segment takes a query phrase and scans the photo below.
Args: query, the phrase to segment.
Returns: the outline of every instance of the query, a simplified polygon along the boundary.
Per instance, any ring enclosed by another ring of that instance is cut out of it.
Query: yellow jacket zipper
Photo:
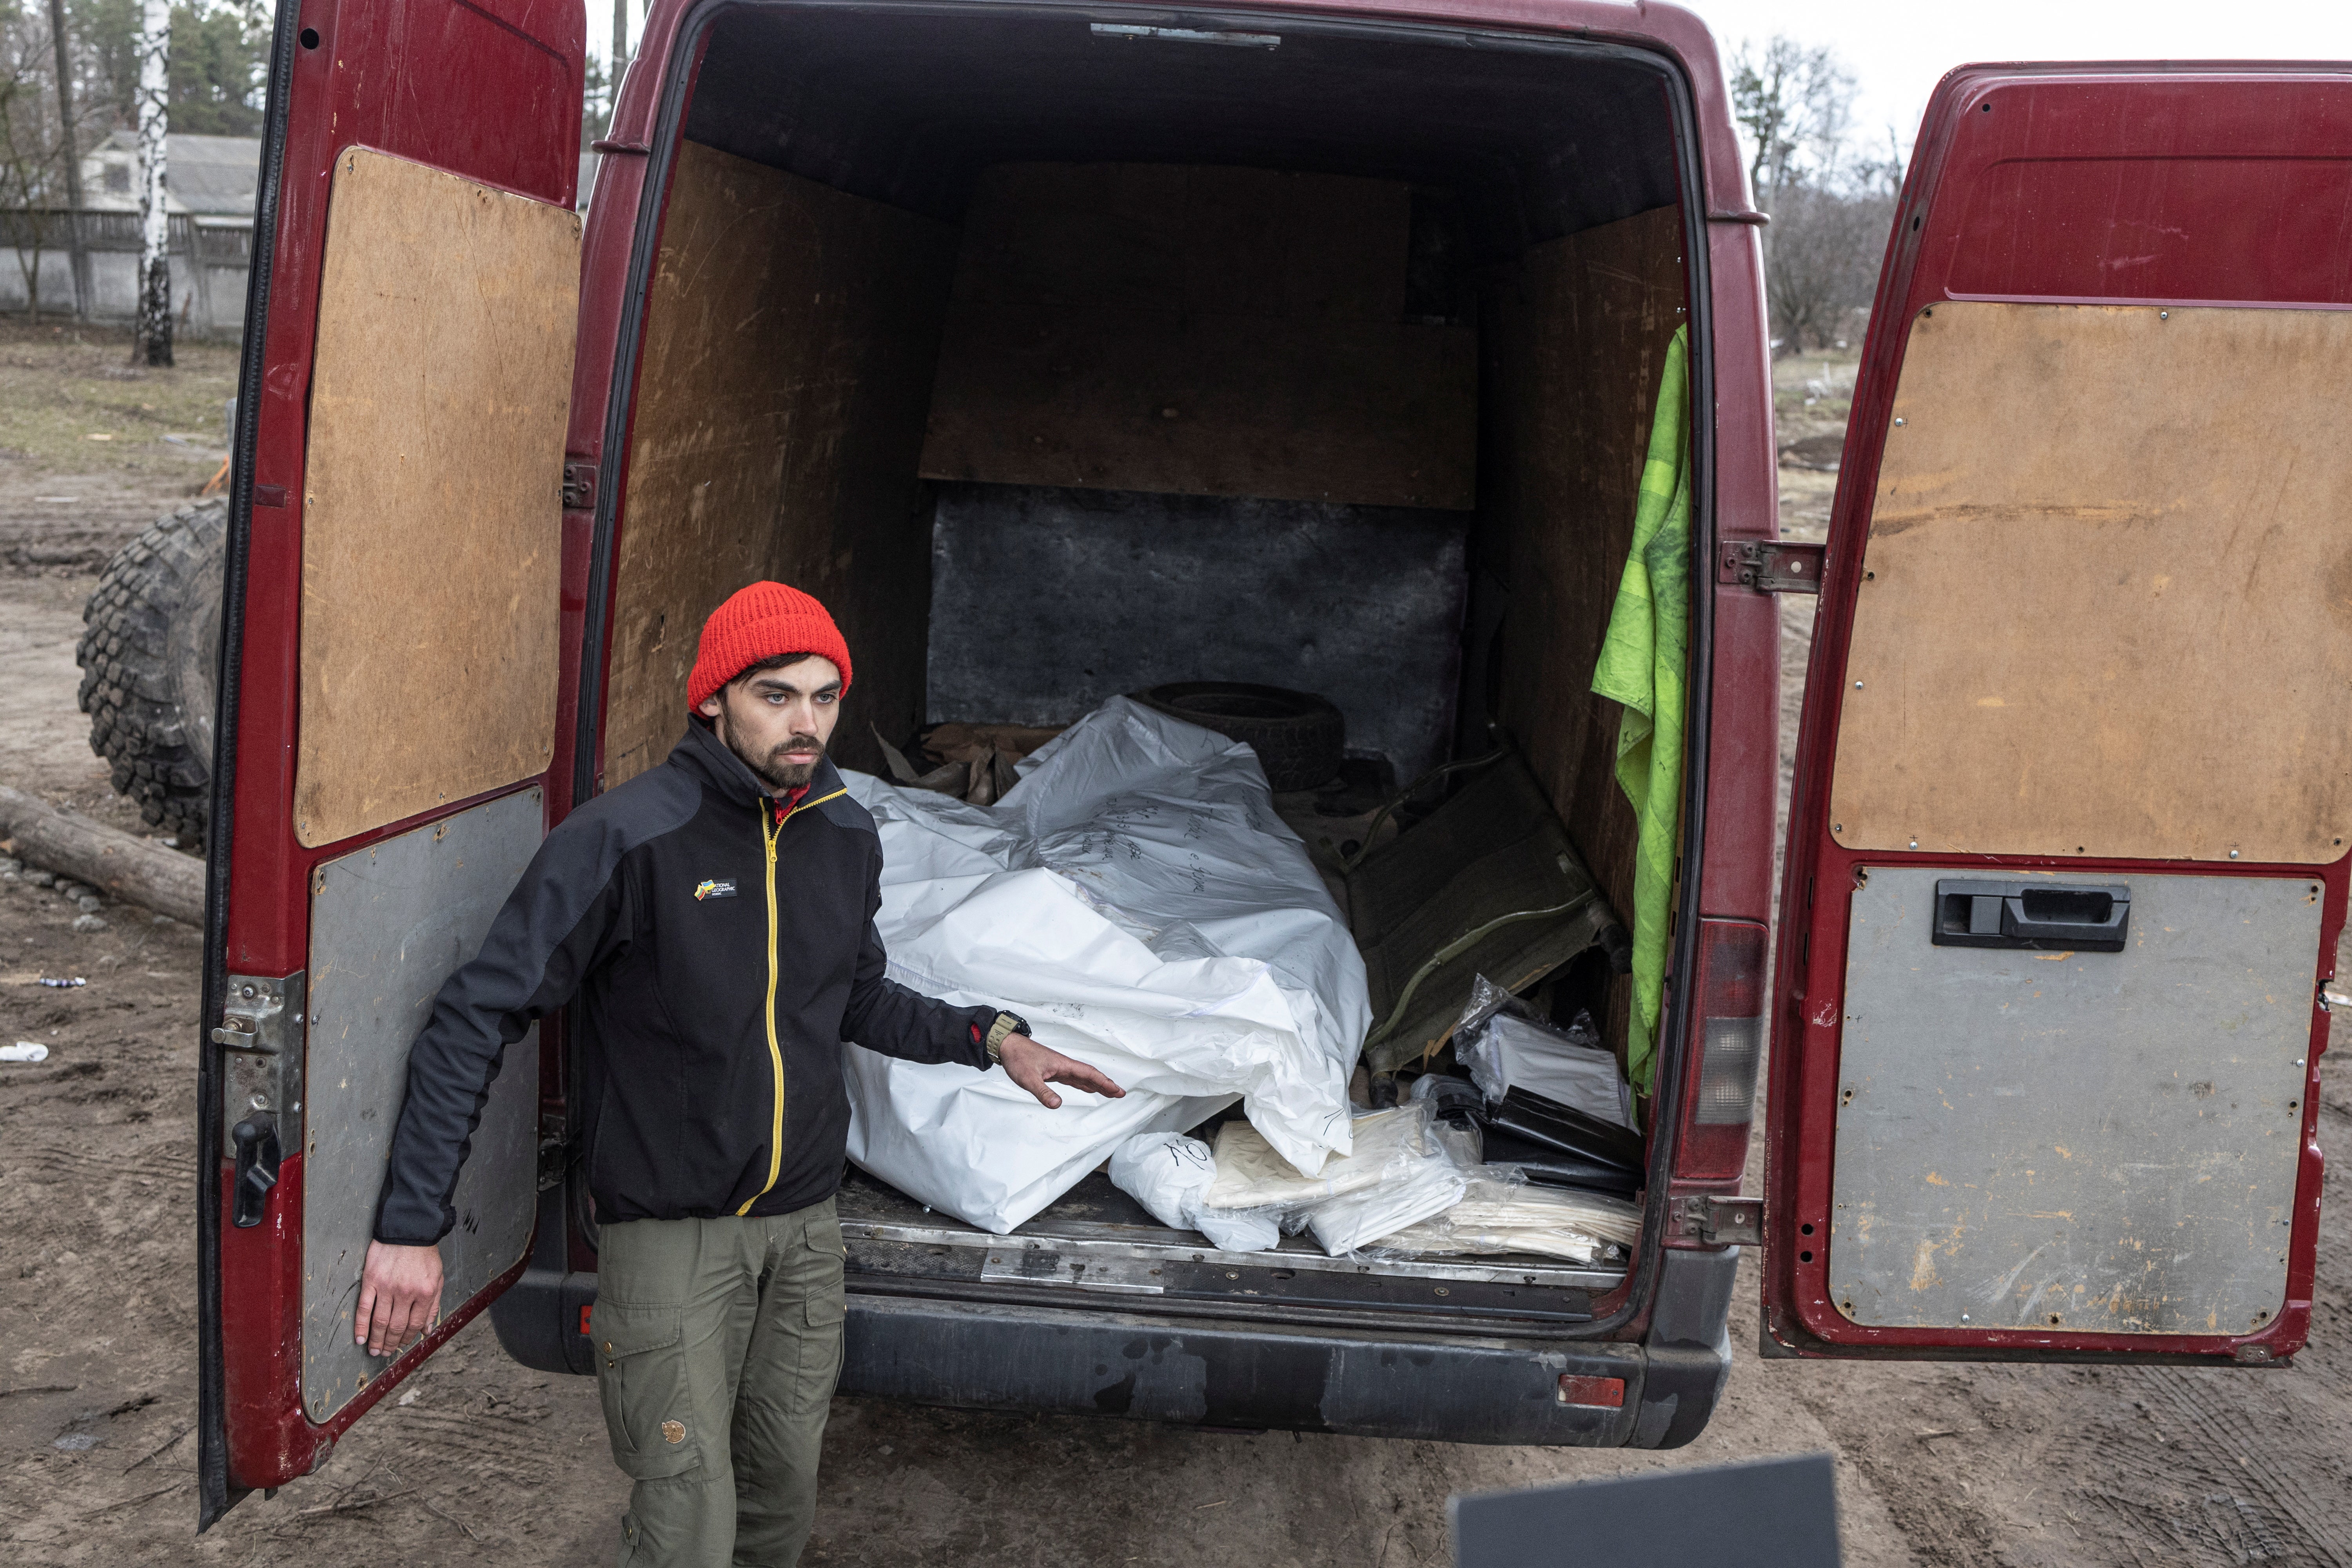
[[[776,994],[780,977],[776,877],[778,845],[782,828],[800,810],[847,794],[845,787],[815,801],[804,801],[788,810],[770,826],[770,810],[764,800],[759,807],[764,851],[764,882],[768,978],[763,1016],[766,1041],[771,1058],[773,1086],[770,1169],[763,1187],[737,1210],[739,1216],[747,1215],[751,1206],[772,1189],[780,1176],[786,1088],[783,1064],[775,1020]]]

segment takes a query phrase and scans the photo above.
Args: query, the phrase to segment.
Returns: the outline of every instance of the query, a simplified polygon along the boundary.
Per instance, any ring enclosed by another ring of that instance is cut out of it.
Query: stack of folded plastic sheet
[[[1512,1166],[1484,1166],[1469,1176],[1463,1198],[1434,1218],[1386,1235],[1372,1250],[1402,1254],[1518,1254],[1554,1258],[1579,1264],[1604,1261],[1611,1247],[1630,1247],[1638,1236],[1642,1211],[1631,1203],[1600,1194],[1528,1183]]]

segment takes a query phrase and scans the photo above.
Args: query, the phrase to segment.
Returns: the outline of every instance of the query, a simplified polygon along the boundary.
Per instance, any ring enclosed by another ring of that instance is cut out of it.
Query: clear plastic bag
[[[1470,1173],[1461,1200],[1433,1219],[1388,1235],[1372,1252],[1398,1256],[1527,1254],[1583,1264],[1612,1260],[1638,1238],[1643,1212],[1636,1205],[1603,1194],[1528,1183],[1515,1165],[1483,1166]]]
[[[1480,974],[1451,1037],[1455,1056],[1490,1104],[1498,1102],[1515,1087],[1621,1127],[1633,1128],[1631,1092],[1619,1073],[1614,1055],[1603,1046],[1589,1013],[1580,1012],[1565,1030],[1529,1016],[1525,1004]]]
[[[1486,1026],[1501,1009],[1514,1001],[1512,994],[1479,974],[1475,977],[1472,993],[1453,1030],[1452,1038],[1455,1058],[1490,1103],[1501,1100],[1508,1089],[1506,1068],[1496,1043]]]
[[[1108,1174],[1112,1184],[1133,1197],[1163,1224],[1172,1228],[1198,1231],[1219,1249],[1245,1252],[1270,1249],[1279,1239],[1277,1218],[1271,1211],[1205,1210],[1202,1203],[1217,1172],[1209,1145],[1179,1133],[1139,1133],[1122,1143],[1110,1159]]]
[[[1304,1174],[1248,1122],[1228,1120],[1219,1130],[1214,1152],[1215,1176],[1202,1202],[1207,1209],[1275,1209],[1293,1215],[1318,1204],[1374,1186],[1383,1180],[1391,1163],[1420,1154],[1429,1114],[1425,1106],[1409,1105],[1356,1116],[1350,1124],[1351,1152],[1328,1158],[1314,1175]]]
[[[1228,1121],[1221,1128],[1213,1161],[1215,1172],[1201,1208],[1203,1220],[1223,1214],[1276,1215],[1282,1231],[1292,1236],[1309,1231],[1333,1257],[1355,1250],[1395,1230],[1439,1214],[1460,1199],[1465,1154],[1475,1159],[1475,1132],[1440,1127],[1425,1101],[1360,1115],[1352,1121],[1352,1152],[1332,1158],[1311,1178],[1292,1166],[1245,1122]]]
[[[1410,1115],[1409,1134],[1383,1168],[1378,1183],[1315,1205],[1306,1212],[1307,1226],[1328,1255],[1337,1257],[1357,1251],[1390,1235],[1443,1214],[1459,1202],[1465,1189],[1465,1170],[1451,1146],[1461,1140],[1458,1131],[1436,1123],[1427,1103],[1400,1108]]]

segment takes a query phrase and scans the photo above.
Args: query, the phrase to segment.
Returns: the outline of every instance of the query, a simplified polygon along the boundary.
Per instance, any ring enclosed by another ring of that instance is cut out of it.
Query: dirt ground
[[[1509,1448],[1165,1428],[1111,1420],[950,1413],[863,1401],[835,1402],[812,1563],[1367,1565],[1386,1568],[1451,1562],[1444,1510],[1448,1495],[1811,1450],[1835,1455],[1849,1564],[2352,1565],[2352,1251],[2335,1174],[2308,1349],[2288,1371],[1762,1363],[1754,1356],[1755,1270],[1745,1266],[1733,1332],[1739,1352],[1726,1402],[1699,1442],[1670,1455]],[[0,1558],[11,1563],[575,1563],[610,1558],[625,1488],[606,1456],[593,1382],[521,1369],[478,1322],[344,1441],[322,1473],[242,1504],[207,1535],[194,1536],[194,1103],[198,933],[122,905],[101,909],[104,931],[75,931],[76,908],[21,878],[0,881],[0,1035],[48,1045],[46,1064],[0,1067]],[[69,441],[25,439],[1,406],[0,619],[0,780],[137,828],[85,745],[72,654],[80,605],[107,552],[210,472],[160,420],[91,464]],[[88,362],[89,383],[121,348],[27,342],[0,335],[0,400]],[[160,409],[194,406],[228,365],[216,351],[128,386]],[[1782,475],[1789,531],[1820,537],[1834,475],[1791,466]],[[1842,423],[1843,393],[1801,403],[1812,363],[1790,374],[1783,442]],[[2329,1060],[2321,1138],[2339,1147],[2352,1131],[2352,1068]],[[1788,599],[1789,720],[1810,634],[1811,601]],[[87,977],[79,989],[42,989],[42,975]]]

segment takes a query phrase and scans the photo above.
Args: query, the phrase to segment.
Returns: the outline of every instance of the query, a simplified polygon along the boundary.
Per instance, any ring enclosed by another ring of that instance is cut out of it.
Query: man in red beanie
[[[439,1240],[454,1226],[457,1178],[503,1052],[538,1018],[566,1003],[599,1247],[598,1297],[590,1321],[613,1455],[633,1481],[620,1557],[627,1564],[793,1564],[812,1527],[821,1436],[839,1366],[845,1310],[844,1243],[835,1207],[850,1113],[840,1066],[845,1041],[905,1059],[1003,1070],[1050,1109],[1056,1083],[1110,1097],[1124,1092],[1099,1071],[1028,1039],[1024,1021],[995,1007],[953,1008],[889,981],[878,932],[880,838],[824,753],[853,672],[845,639],[816,599],[765,581],[732,595],[706,622],[688,685],[689,723],[666,763],[578,807],[549,836],[473,960],[450,975],[415,1043],[354,1319],[359,1341],[388,1356],[431,1326],[442,1303]]]

